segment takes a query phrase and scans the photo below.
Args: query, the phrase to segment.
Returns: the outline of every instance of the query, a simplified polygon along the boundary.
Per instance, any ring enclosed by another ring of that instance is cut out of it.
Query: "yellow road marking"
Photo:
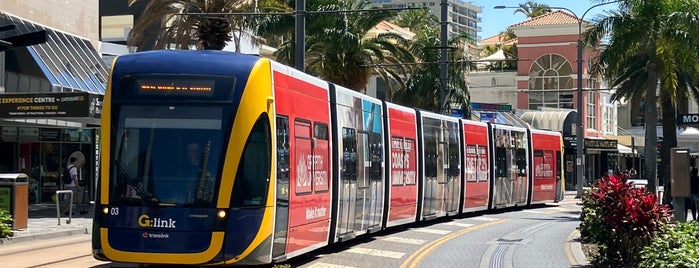
[[[573,238],[577,231],[578,230],[571,232],[566,241],[565,248],[565,252],[572,266],[576,266],[580,265],[577,260],[574,256],[572,252],[571,243],[573,242]]]
[[[400,268],[413,268],[417,266],[427,255],[433,251],[438,247],[452,239],[453,239],[468,232],[483,228],[492,225],[498,224],[509,220],[507,219],[500,219],[502,220],[493,221],[470,227],[461,230],[448,235],[442,237],[424,246],[416,251],[407,258],[406,261],[401,264]]]

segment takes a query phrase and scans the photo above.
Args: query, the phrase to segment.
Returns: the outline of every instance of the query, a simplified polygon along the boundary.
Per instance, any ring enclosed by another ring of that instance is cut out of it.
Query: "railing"
[[[61,225],[60,208],[60,195],[63,194],[67,194],[69,195],[68,218],[66,221],[67,224],[70,224],[72,219],[73,194],[73,190],[59,190],[57,191],[56,192],[56,196],[55,200],[56,204],[56,210],[58,222],[58,225]]]

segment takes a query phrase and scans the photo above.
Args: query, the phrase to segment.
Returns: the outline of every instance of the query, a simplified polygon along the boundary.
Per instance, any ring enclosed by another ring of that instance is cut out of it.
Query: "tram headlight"
[[[221,231],[225,230],[226,225],[227,221],[227,209],[218,209],[216,213],[216,217],[214,229],[216,231]]]
[[[225,219],[226,215],[226,211],[222,209],[220,209],[219,211],[218,209],[217,216],[220,219]]]
[[[102,213],[106,215],[107,214],[109,213],[109,208],[107,207],[103,207],[102,209]]]

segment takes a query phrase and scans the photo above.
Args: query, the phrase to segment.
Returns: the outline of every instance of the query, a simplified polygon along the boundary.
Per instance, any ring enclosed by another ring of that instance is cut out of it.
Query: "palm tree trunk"
[[[671,172],[670,153],[672,148],[677,147],[676,108],[675,104],[667,93],[661,93],[662,113],[663,123],[663,140],[660,153],[661,155],[662,173],[664,192],[663,198],[668,204],[671,199],[670,186],[672,173]]]
[[[645,176],[647,179],[647,190],[650,192],[655,193],[657,188],[657,109],[656,93],[657,85],[657,75],[655,63],[649,63],[647,66],[649,76],[647,81],[646,102],[644,113],[645,114],[644,118],[646,131],[645,136]]]

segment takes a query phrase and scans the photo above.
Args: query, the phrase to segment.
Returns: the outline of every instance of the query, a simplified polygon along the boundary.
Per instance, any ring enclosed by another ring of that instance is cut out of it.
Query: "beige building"
[[[98,1],[44,0],[0,0],[0,40],[4,40],[0,48],[0,129],[0,173],[24,173],[30,176],[28,202],[51,202],[62,185],[59,179],[70,155],[79,153],[85,156],[86,164],[80,169],[79,182],[87,192],[83,201],[87,202],[92,199],[98,169],[97,165],[99,130],[102,98],[106,87],[107,69],[96,49],[98,42]]]

